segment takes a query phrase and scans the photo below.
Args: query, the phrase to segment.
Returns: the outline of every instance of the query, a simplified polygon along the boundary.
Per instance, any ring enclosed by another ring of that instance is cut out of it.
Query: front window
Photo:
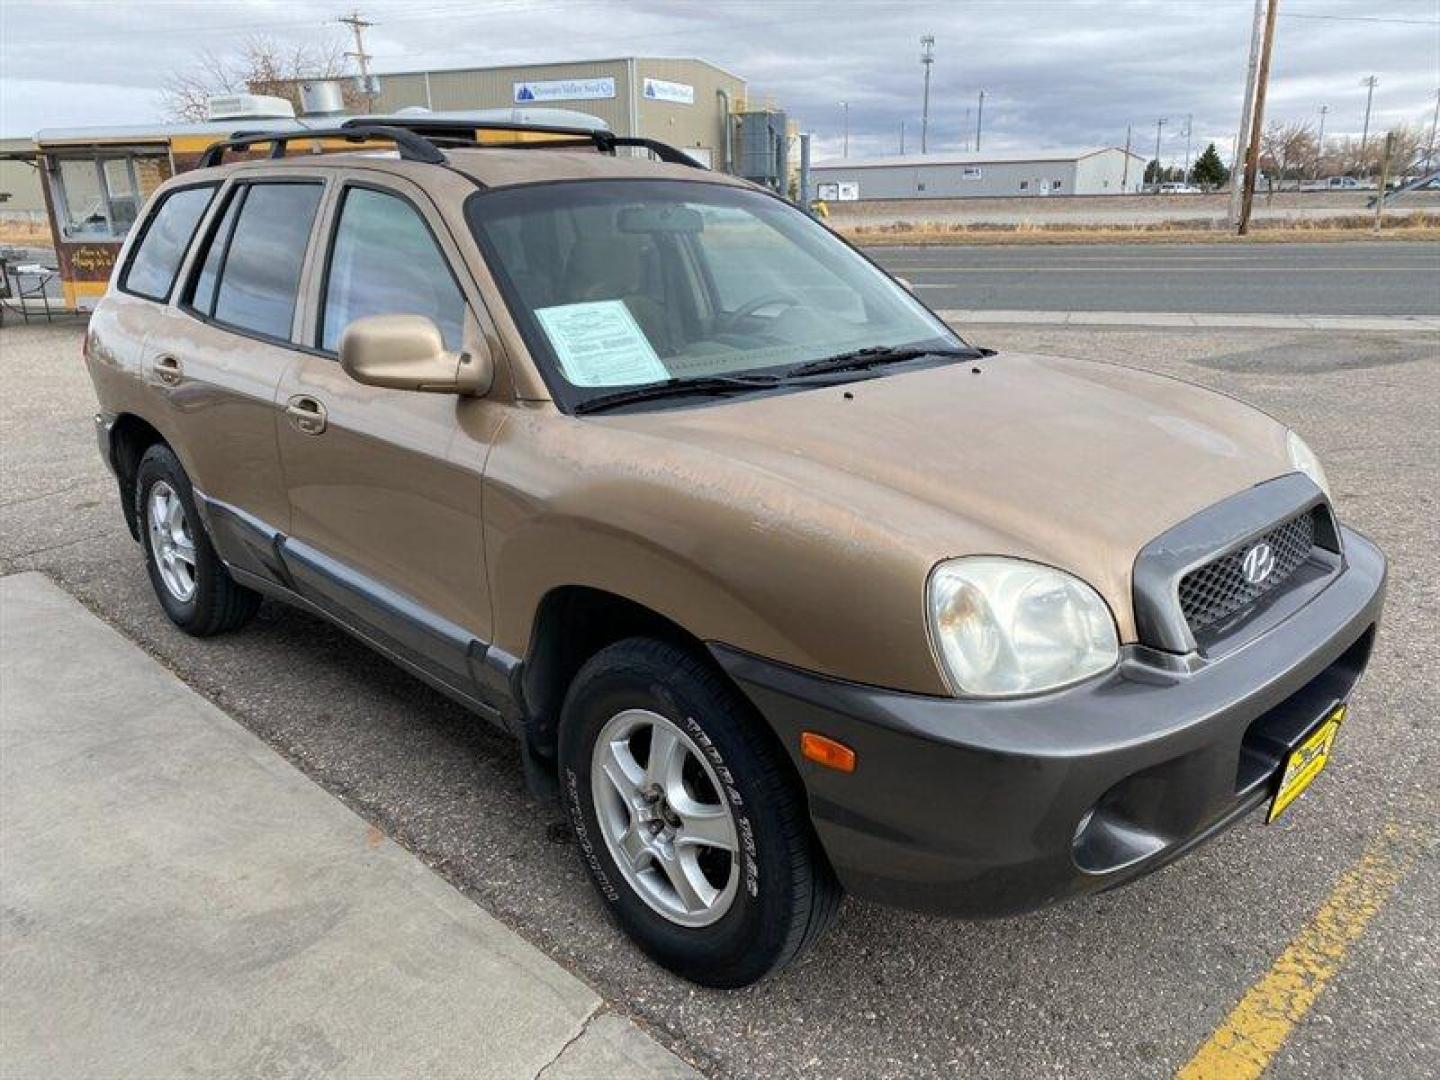
[[[616,180],[526,185],[478,193],[467,206],[469,218],[555,398],[566,407],[620,388],[664,381],[776,371],[858,349],[909,346],[957,347],[961,343],[911,295],[834,236],[785,202],[761,193],[717,184],[661,180]]]
[[[72,241],[119,241],[134,224],[144,203],[169,174],[168,160],[164,155],[109,151],[103,153],[59,158],[51,168],[54,202],[63,240]]]

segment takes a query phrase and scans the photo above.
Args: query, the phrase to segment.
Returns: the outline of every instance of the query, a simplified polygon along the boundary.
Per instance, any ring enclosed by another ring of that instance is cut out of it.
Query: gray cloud
[[[901,121],[907,125],[907,149],[918,149],[921,85],[918,38],[927,31],[937,38],[931,95],[930,150],[959,149],[973,134],[975,95],[985,88],[985,146],[996,148],[1122,143],[1129,123],[1140,151],[1153,153],[1156,117],[1167,116],[1163,155],[1177,159],[1184,153],[1183,118],[1193,115],[1193,152],[1213,138],[1227,155],[1238,115],[1253,0],[954,0],[944,3],[837,0],[710,0],[706,2],[578,0],[405,3],[371,0],[361,8],[376,24],[368,40],[378,70],[468,66],[632,54],[699,55],[745,75],[755,97],[772,99],[817,136],[817,157],[839,155],[843,100],[850,102],[851,156],[896,152]],[[250,33],[307,43],[339,35],[332,4],[270,0],[111,4],[6,0],[0,10],[0,131],[23,135],[42,127],[158,118],[158,91],[168,73],[193,63],[199,51],[230,52]],[[1379,76],[1372,127],[1429,119],[1440,77],[1440,0],[1283,0],[1268,116],[1312,120],[1323,102],[1330,106],[1327,133],[1359,133],[1364,109],[1363,76]]]

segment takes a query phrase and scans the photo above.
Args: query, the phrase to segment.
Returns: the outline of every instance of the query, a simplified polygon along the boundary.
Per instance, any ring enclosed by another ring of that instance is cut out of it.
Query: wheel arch
[[[135,487],[140,461],[153,444],[170,445],[160,431],[138,415],[131,413],[121,413],[116,418],[110,430],[109,459],[120,489],[122,508],[127,526],[133,538],[139,540],[140,530],[135,501]]]

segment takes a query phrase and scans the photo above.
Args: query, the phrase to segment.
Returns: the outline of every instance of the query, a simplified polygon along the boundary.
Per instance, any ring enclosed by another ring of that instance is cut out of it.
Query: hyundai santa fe
[[[132,234],[85,340],[100,442],[160,604],[180,629],[201,636],[241,628],[268,596],[333,621],[393,661],[515,735],[535,789],[563,801],[588,876],[623,929],[658,963],[709,986],[744,986],[785,965],[833,919],[843,892],[923,911],[976,917],[1010,914],[1122,884],[1165,864],[1255,810],[1272,820],[1316,777],[1344,736],[1347,702],[1370,654],[1383,601],[1385,559],[1369,540],[1338,522],[1320,463],[1297,434],[1255,408],[1184,382],[1100,362],[975,348],[841,238],[775,195],[655,144],[578,130],[556,144],[491,144],[401,120],[336,128],[331,153],[257,157],[258,137],[230,141],[157,191]]]

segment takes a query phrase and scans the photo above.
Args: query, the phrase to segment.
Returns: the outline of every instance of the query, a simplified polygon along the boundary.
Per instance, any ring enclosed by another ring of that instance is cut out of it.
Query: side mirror
[[[476,335],[474,346],[458,352],[447,351],[440,330],[433,321],[421,315],[399,314],[367,317],[355,320],[343,332],[339,347],[340,365],[351,377],[362,384],[392,389],[482,396],[489,391],[493,377],[493,360],[482,336]]]
[[[915,287],[909,279],[899,276],[894,276],[894,280],[910,293],[915,294]]]

